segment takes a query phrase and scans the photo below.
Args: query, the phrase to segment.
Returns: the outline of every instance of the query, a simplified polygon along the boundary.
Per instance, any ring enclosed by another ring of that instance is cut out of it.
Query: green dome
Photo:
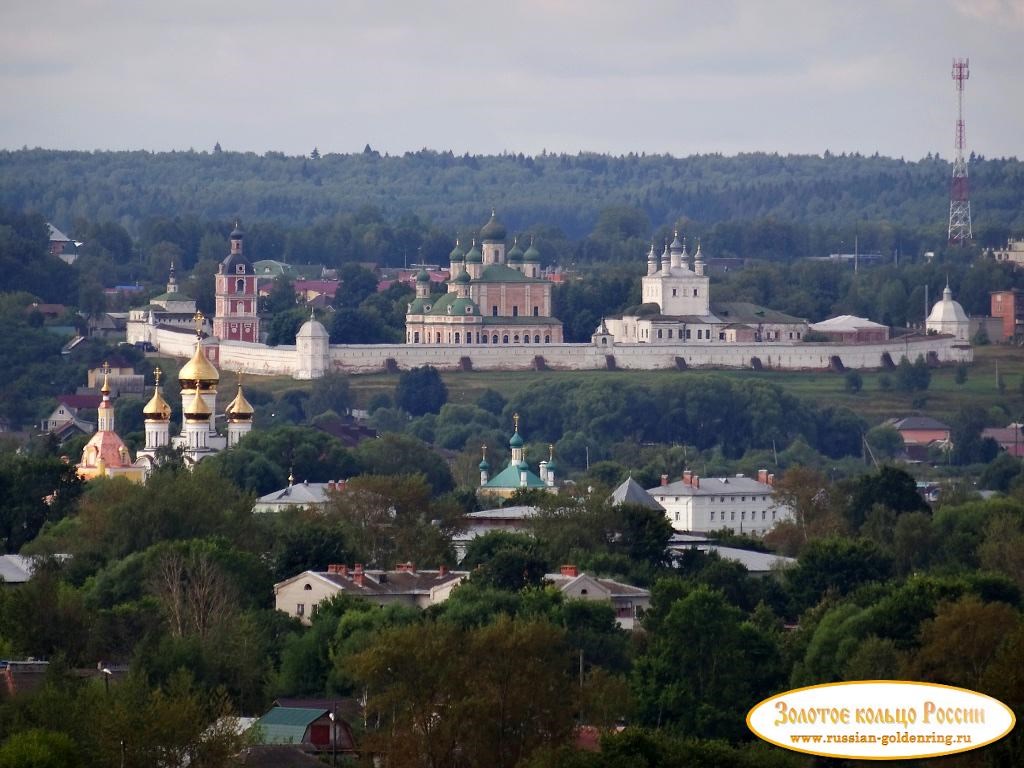
[[[524,444],[524,440],[520,435],[517,430],[510,440],[509,445],[514,448],[521,448]]]
[[[455,247],[450,253],[449,257],[451,262],[459,262],[464,261],[465,253],[461,248],[459,243],[457,240]]]
[[[485,459],[480,462],[478,466],[481,471],[487,471],[490,469],[490,465]]]
[[[463,268],[455,278],[454,281],[459,284],[465,284],[470,283],[471,279],[467,271]]]
[[[430,283],[430,277],[425,269],[421,269],[416,278],[416,282],[421,283]]]
[[[480,313],[476,305],[471,299],[465,298],[458,298],[450,304],[451,309],[450,314],[464,316],[478,316]]]
[[[547,470],[550,472],[554,472],[557,468],[557,463],[553,457],[547,462]]]
[[[516,242],[506,256],[509,263],[517,263],[523,261],[524,254],[522,250]]]
[[[530,246],[527,250],[524,255],[524,261],[529,262],[540,262],[541,258],[540,252],[536,248],[532,241]]]
[[[407,311],[407,314],[424,314],[425,310],[424,306],[430,299],[418,298],[411,302]]]
[[[482,263],[482,256],[479,250],[474,243],[473,247],[471,249],[466,255],[465,259],[466,263]]]
[[[480,231],[480,237],[483,242],[505,241],[506,236],[506,228],[496,219],[496,214],[492,209],[492,215],[490,219]]]

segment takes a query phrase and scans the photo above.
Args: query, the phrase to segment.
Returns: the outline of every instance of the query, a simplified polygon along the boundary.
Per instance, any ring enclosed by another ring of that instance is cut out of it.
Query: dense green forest
[[[489,207],[496,207],[511,231],[579,242],[595,230],[606,211],[622,208],[640,215],[607,222],[626,236],[646,240],[653,231],[680,225],[714,254],[760,258],[791,258],[852,249],[856,237],[863,251],[917,255],[944,242],[950,164],[936,155],[915,161],[858,155],[790,156],[758,153],[733,156],[606,155],[592,154],[461,156],[426,150],[388,158],[368,148],[362,154],[289,157],[279,153],[187,152],[69,152],[38,149],[0,152],[0,207],[38,212],[68,232],[78,220],[119,223],[135,236],[143,236],[144,222],[155,219],[260,223],[264,231],[252,230],[255,258],[282,257],[295,262],[376,261],[395,264],[418,254],[437,262],[447,253],[456,231],[468,239],[484,222]],[[1009,234],[1024,231],[1024,166],[1016,159],[974,158],[970,166],[976,238],[984,245],[999,245]],[[582,263],[623,254],[583,246],[571,255]],[[444,242],[413,236],[411,230],[435,229],[445,235]],[[352,229],[369,219],[382,218],[388,226],[372,226],[352,238]],[[568,263],[560,247],[546,255]]]

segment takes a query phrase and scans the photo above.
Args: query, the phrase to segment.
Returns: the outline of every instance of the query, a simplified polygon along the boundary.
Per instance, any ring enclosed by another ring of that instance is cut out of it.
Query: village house
[[[670,483],[668,475],[662,475],[660,486],[646,490],[666,511],[666,515],[675,530],[690,532],[708,532],[725,529],[742,534],[762,535],[771,529],[776,523],[791,517],[791,510],[775,500],[774,475],[760,469],[756,480],[740,474],[730,477],[702,478],[687,469],[678,481]]]
[[[615,612],[617,625],[624,629],[630,630],[635,628],[650,604],[650,594],[648,590],[609,579],[596,577],[579,571],[576,565],[563,565],[558,573],[545,574],[545,580],[551,583],[568,599],[610,602]]]
[[[358,563],[352,568],[343,564],[330,564],[326,571],[306,571],[274,585],[275,607],[308,625],[321,602],[339,594],[343,594],[373,602],[381,606],[396,603],[423,609],[446,600],[454,588],[470,575],[468,571],[451,571],[443,566],[435,570],[417,570],[412,563],[401,564],[394,570],[364,569],[363,564]]]

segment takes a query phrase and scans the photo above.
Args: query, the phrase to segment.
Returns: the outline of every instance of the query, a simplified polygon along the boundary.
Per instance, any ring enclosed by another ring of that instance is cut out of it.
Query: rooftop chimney
[[[767,484],[768,480],[768,471],[765,469],[759,469],[758,472],[758,482],[763,484]]]
[[[579,575],[578,566],[570,564],[560,566],[560,572],[562,576],[574,578]]]
[[[327,574],[334,574],[338,572],[338,564],[328,564],[327,569]]]
[[[345,490],[348,482],[344,479],[340,479],[336,481],[336,490],[340,492]]]
[[[691,479],[691,485],[695,488],[699,489],[700,485],[700,479],[699,475],[693,475]]]
[[[345,564],[341,564],[337,566],[337,573],[343,576],[348,576],[348,566]]]
[[[662,474],[661,477],[660,485],[663,486],[667,486],[668,484],[669,476],[666,474]]]
[[[443,577],[447,575],[448,571],[447,566],[441,564],[438,569],[438,576]]]
[[[771,473],[767,475],[767,484],[772,487],[774,487],[774,483],[775,477],[774,473]]]
[[[361,587],[364,585],[365,575],[364,577],[363,566],[361,563],[356,563],[353,570],[353,580],[355,584]]]
[[[692,485],[692,471],[688,470],[684,470],[682,477],[682,481],[687,485]]]

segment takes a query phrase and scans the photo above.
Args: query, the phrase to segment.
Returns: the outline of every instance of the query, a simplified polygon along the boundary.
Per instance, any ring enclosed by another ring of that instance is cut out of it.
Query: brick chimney
[[[348,576],[348,566],[345,564],[341,564],[337,566],[337,573],[343,576]]]
[[[690,483],[693,487],[699,489],[700,485],[700,479],[699,475],[692,475]]]
[[[775,476],[774,473],[771,473],[767,475],[767,483],[769,486],[774,487]]]
[[[327,569],[327,574],[334,574],[338,572],[338,564],[328,564]]]
[[[344,479],[340,479],[336,481],[335,488],[338,492],[344,491],[347,485],[347,481]]]
[[[765,469],[759,469],[758,472],[758,482],[764,484],[768,484],[768,471]]]
[[[662,486],[666,486],[668,485],[669,477],[667,474],[662,474],[660,480],[660,485]]]
[[[438,569],[438,577],[445,577],[448,573],[448,568],[444,565],[440,565]]]
[[[560,572],[562,576],[574,578],[579,575],[578,566],[570,564],[560,566]]]
[[[693,474],[691,470],[687,470],[683,472],[682,479],[683,483],[687,485],[692,485],[692,480]]]
[[[411,573],[415,572],[415,565],[411,562],[397,564],[396,569],[399,572],[404,572]]]
[[[364,585],[365,577],[363,569],[363,564],[359,563],[355,563],[353,571],[353,580],[357,585],[361,587]]]

